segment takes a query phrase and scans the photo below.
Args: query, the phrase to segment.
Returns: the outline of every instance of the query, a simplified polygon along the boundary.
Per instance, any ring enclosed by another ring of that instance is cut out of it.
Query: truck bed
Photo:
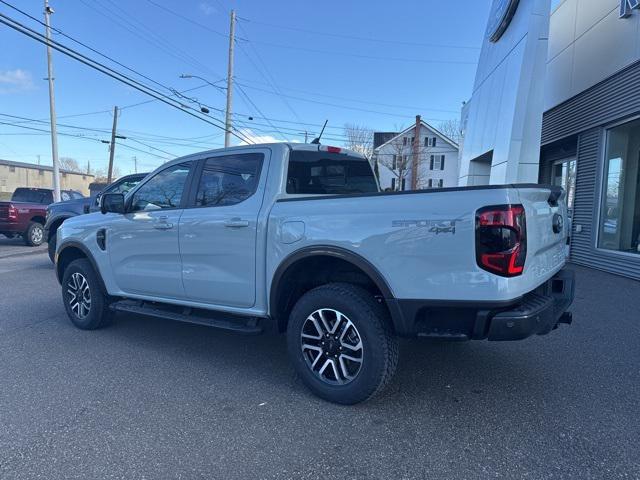
[[[267,259],[267,279],[287,255],[309,245],[325,245],[343,248],[359,255],[373,265],[388,282],[395,298],[446,301],[507,301],[521,297],[549,279],[562,268],[567,258],[566,231],[561,235],[553,234],[552,221],[554,214],[558,213],[567,218],[563,201],[552,206],[549,202],[553,187],[525,184],[439,189],[405,192],[385,192],[370,194],[280,198],[275,204],[270,215],[267,251],[276,253]],[[505,278],[481,269],[476,262],[475,237],[476,212],[481,206],[521,204],[525,207],[527,226],[528,250],[523,275],[511,278]]]

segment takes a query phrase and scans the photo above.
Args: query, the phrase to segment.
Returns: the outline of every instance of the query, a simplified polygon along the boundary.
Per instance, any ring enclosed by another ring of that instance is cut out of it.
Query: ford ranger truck
[[[68,317],[80,329],[95,329],[107,324],[115,312],[135,313],[206,325],[246,334],[272,330],[286,334],[289,357],[299,377],[316,395],[333,402],[351,405],[371,398],[392,378],[398,359],[398,336],[451,340],[520,340],[533,335],[543,335],[572,320],[567,309],[574,298],[573,272],[564,269],[568,256],[565,195],[561,188],[536,185],[505,185],[381,193],[370,164],[362,155],[339,148],[308,144],[279,144],[234,147],[192,155],[164,164],[125,195],[107,193],[101,197],[101,211],[68,219],[58,229],[56,268]]]

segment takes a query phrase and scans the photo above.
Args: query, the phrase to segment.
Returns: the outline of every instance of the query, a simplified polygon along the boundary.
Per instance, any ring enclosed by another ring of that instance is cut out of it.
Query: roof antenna
[[[321,131],[319,136],[313,140],[312,140],[311,144],[320,144],[320,140],[322,136],[328,122],[328,120],[326,120]]]

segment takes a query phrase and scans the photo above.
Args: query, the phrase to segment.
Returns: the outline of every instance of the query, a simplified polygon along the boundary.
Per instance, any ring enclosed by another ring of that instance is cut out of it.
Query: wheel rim
[[[346,315],[336,310],[324,308],[315,311],[307,317],[303,325],[301,336],[301,341],[303,356],[308,366],[315,375],[324,382],[333,385],[344,385],[353,381],[360,372],[363,362],[363,344],[360,334],[355,326]]]
[[[42,228],[37,227],[32,230],[31,237],[31,239],[33,243],[39,243],[42,241],[43,237],[43,232]]]
[[[67,291],[69,295],[69,299],[68,302],[72,312],[79,318],[83,319],[87,317],[91,308],[91,297],[89,285],[85,277],[80,273],[76,272],[71,275],[67,285]]]

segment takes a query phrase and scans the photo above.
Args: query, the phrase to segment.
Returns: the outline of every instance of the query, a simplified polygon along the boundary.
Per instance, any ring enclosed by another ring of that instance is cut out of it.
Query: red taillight
[[[329,146],[326,147],[328,153],[339,153],[341,152],[341,148],[337,147]]]
[[[478,265],[483,269],[502,276],[511,277],[521,275],[525,264],[527,250],[526,233],[526,217],[524,207],[520,205],[503,205],[483,208],[476,213],[476,255]]]
[[[18,210],[12,205],[10,205],[8,209],[8,219],[12,220],[16,220],[18,216]]]

